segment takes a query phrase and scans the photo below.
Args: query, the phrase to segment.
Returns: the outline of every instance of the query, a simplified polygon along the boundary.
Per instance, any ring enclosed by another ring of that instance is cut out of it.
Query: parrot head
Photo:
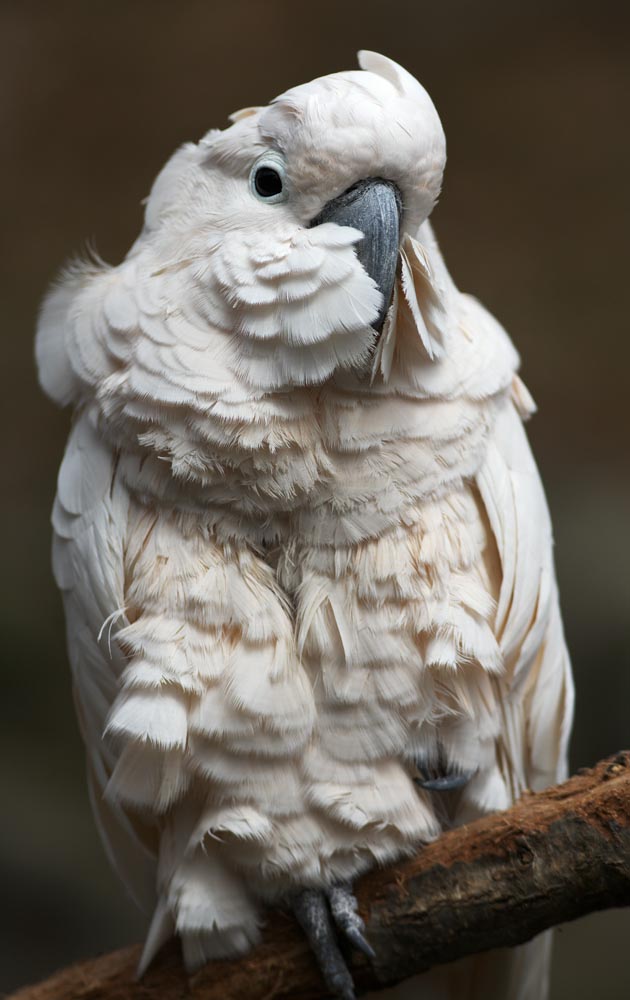
[[[445,139],[438,115],[426,91],[409,73],[384,56],[362,51],[359,70],[332,74],[286,91],[266,107],[245,109],[231,116],[232,125],[179,148],[157,177],[147,202],[143,229],[124,262],[116,268],[87,265],[70,270],[44,302],[35,346],[43,388],[60,403],[93,398],[109,422],[115,416],[119,426],[134,412],[144,422],[163,422],[165,406],[204,407],[232,392],[244,400],[260,394],[322,384],[332,377],[362,378],[369,372],[404,253],[404,239],[414,237],[438,198],[445,161]]]
[[[198,144],[188,144],[176,153],[157,178],[146,207],[145,226],[138,247],[148,244],[164,263],[160,273],[188,268],[195,310],[210,324],[232,335],[229,366],[250,384],[261,389],[322,382],[337,369],[360,368],[372,351],[392,297],[400,241],[405,231],[412,235],[429,215],[439,193],[445,161],[445,138],[438,115],[426,91],[408,72],[380,54],[360,52],[360,70],[333,74],[289,90],[266,107],[245,109],[232,115],[230,128],[210,131]]]

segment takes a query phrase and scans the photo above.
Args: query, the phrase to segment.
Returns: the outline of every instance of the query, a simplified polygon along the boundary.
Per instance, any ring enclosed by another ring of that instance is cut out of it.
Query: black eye
[[[283,183],[282,178],[276,170],[268,166],[261,166],[256,169],[254,180],[254,186],[258,195],[263,198],[272,198],[282,193],[283,187]]]
[[[290,187],[287,181],[285,164],[283,156],[277,150],[268,150],[260,156],[252,166],[249,176],[249,185],[251,193],[255,198],[268,204],[273,204],[284,202],[288,199]]]

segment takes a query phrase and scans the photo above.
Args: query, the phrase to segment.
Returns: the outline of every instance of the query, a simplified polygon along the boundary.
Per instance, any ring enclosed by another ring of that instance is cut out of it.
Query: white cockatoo
[[[189,970],[211,958],[240,955],[257,943],[266,906],[292,905],[333,992],[351,998],[354,989],[335,934],[370,952],[351,888],[360,872],[416,852],[444,828],[509,806],[520,793],[564,778],[573,688],[559,612],[548,509],[522,425],[534,404],[516,373],[519,359],[505,332],[476,300],[456,290],[427,221],[440,189],[445,159],[444,131],[428,94],[408,72],[380,54],[361,52],[360,70],[337,73],[289,90],[269,105],[236,112],[230,126],[180,148],[159,174],[147,203],[144,228],[123,263],[113,268],[97,262],[70,267],[42,305],[36,348],[41,384],[51,398],[76,410],[53,511],[55,577],[63,594],[77,710],[86,747],[92,804],[109,858],[136,900],[153,913],[140,972],[167,938],[178,933]],[[497,997],[539,1000],[545,995],[547,942],[543,939],[499,959],[474,958],[422,978],[424,996]]]

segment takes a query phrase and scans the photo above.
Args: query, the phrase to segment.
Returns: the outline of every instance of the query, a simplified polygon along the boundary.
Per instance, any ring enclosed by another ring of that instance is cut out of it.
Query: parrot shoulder
[[[92,342],[96,339],[92,331],[86,330],[86,324],[94,324],[96,317],[86,296],[91,296],[99,288],[101,279],[108,276],[113,270],[93,255],[93,259],[77,260],[66,267],[43,300],[38,319],[35,343],[35,356],[40,385],[46,394],[56,403],[61,406],[77,403],[80,399],[83,381],[77,361],[81,355],[90,350]]]
[[[53,401],[62,406],[68,405],[76,399],[78,390],[76,377],[70,364],[65,341],[65,333],[71,306],[84,280],[84,270],[78,266],[74,266],[63,274],[44,298],[39,314],[35,344],[35,353],[39,382],[44,391]]]

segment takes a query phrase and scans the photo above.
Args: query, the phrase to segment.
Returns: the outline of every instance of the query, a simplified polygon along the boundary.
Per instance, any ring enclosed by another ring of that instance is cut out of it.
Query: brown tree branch
[[[517,945],[546,929],[596,910],[630,904],[630,752],[625,752],[575,776],[567,782],[537,794],[527,794],[513,808],[444,834],[415,858],[390,869],[370,873],[357,882],[357,895],[377,957],[374,963],[353,956],[352,969],[359,993],[397,982],[432,966],[495,947]],[[187,980],[175,944],[165,949],[140,984],[133,979],[140,948],[134,946],[62,970],[47,981],[15,993],[12,1000],[232,1000],[313,1000],[327,995],[302,934],[292,918],[279,912],[270,917],[262,945],[241,960],[212,963]]]

